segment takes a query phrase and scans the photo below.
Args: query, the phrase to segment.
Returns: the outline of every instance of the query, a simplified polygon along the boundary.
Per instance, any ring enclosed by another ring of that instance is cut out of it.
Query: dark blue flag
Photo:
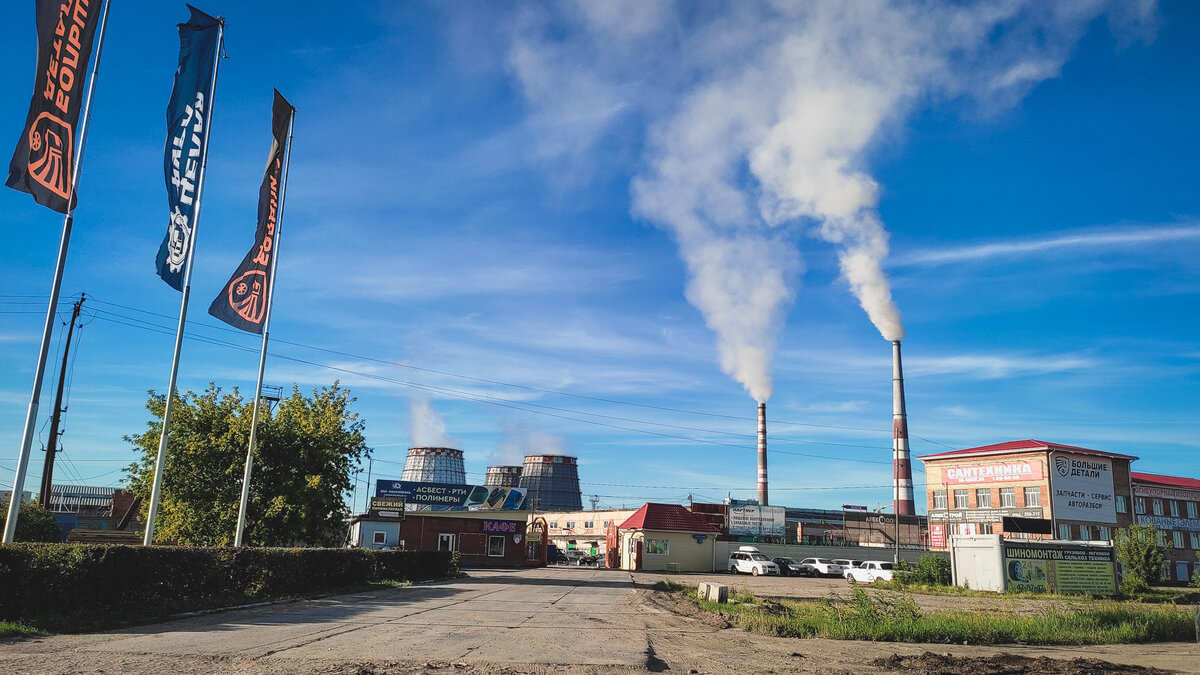
[[[208,309],[211,315],[236,328],[254,333],[262,334],[265,323],[273,278],[278,219],[284,178],[283,169],[288,131],[295,109],[275,90],[273,108],[273,141],[264,177],[260,187],[257,228],[253,245],[220,294],[214,300]]]
[[[77,126],[85,90],[86,72],[100,13],[100,0],[36,0],[36,15],[38,42],[38,59],[34,90],[24,129],[12,159],[6,185],[31,194],[36,202],[61,213],[67,213],[74,207],[75,197],[73,184]]]
[[[182,291],[186,265],[193,242],[197,205],[197,186],[207,143],[212,104],[210,97],[218,47],[221,22],[188,5],[191,15],[188,23],[178,24],[181,46],[178,66],[167,112],[167,136],[164,163],[169,212],[169,226],[157,255],[156,263],[159,276],[176,290]]]

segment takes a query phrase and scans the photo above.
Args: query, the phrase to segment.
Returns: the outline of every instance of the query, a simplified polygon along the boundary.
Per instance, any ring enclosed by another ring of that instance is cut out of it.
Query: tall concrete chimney
[[[760,506],[768,506],[768,493],[766,441],[766,422],[765,403],[758,403],[758,433],[757,456],[758,463],[757,478],[757,498]]]
[[[901,356],[901,343],[896,339],[893,344],[893,410],[894,512],[899,515],[915,515],[915,509],[904,391]]]

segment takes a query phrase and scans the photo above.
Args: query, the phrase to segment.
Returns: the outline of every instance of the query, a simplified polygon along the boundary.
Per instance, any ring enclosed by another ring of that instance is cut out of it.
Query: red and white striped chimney
[[[904,391],[901,357],[901,343],[896,339],[893,344],[893,451],[894,473],[893,483],[894,501],[894,513],[901,515],[915,515],[915,509]]]
[[[758,403],[758,433],[757,456],[758,465],[757,476],[757,497],[759,505],[768,506],[767,456],[766,451],[766,424],[765,403]]]

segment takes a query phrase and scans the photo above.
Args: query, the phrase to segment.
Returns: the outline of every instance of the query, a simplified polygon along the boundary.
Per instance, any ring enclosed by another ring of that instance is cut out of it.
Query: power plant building
[[[442,447],[412,447],[408,451],[401,479],[405,481],[456,484],[466,484],[462,450]]]
[[[535,511],[582,511],[582,502],[578,475],[577,460],[574,456],[558,455],[527,455],[522,468],[519,487],[527,491],[527,507]]]

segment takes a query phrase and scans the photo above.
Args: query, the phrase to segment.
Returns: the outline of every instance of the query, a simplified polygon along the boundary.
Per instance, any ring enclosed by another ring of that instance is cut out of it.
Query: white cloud
[[[892,264],[896,267],[926,267],[973,262],[1020,255],[1063,256],[1089,253],[1099,250],[1127,250],[1132,246],[1144,246],[1164,243],[1200,240],[1200,225],[1188,224],[1184,225],[1162,225],[1131,229],[1089,231],[1057,234],[1052,236],[965,246],[926,249],[909,252],[894,259]]]

